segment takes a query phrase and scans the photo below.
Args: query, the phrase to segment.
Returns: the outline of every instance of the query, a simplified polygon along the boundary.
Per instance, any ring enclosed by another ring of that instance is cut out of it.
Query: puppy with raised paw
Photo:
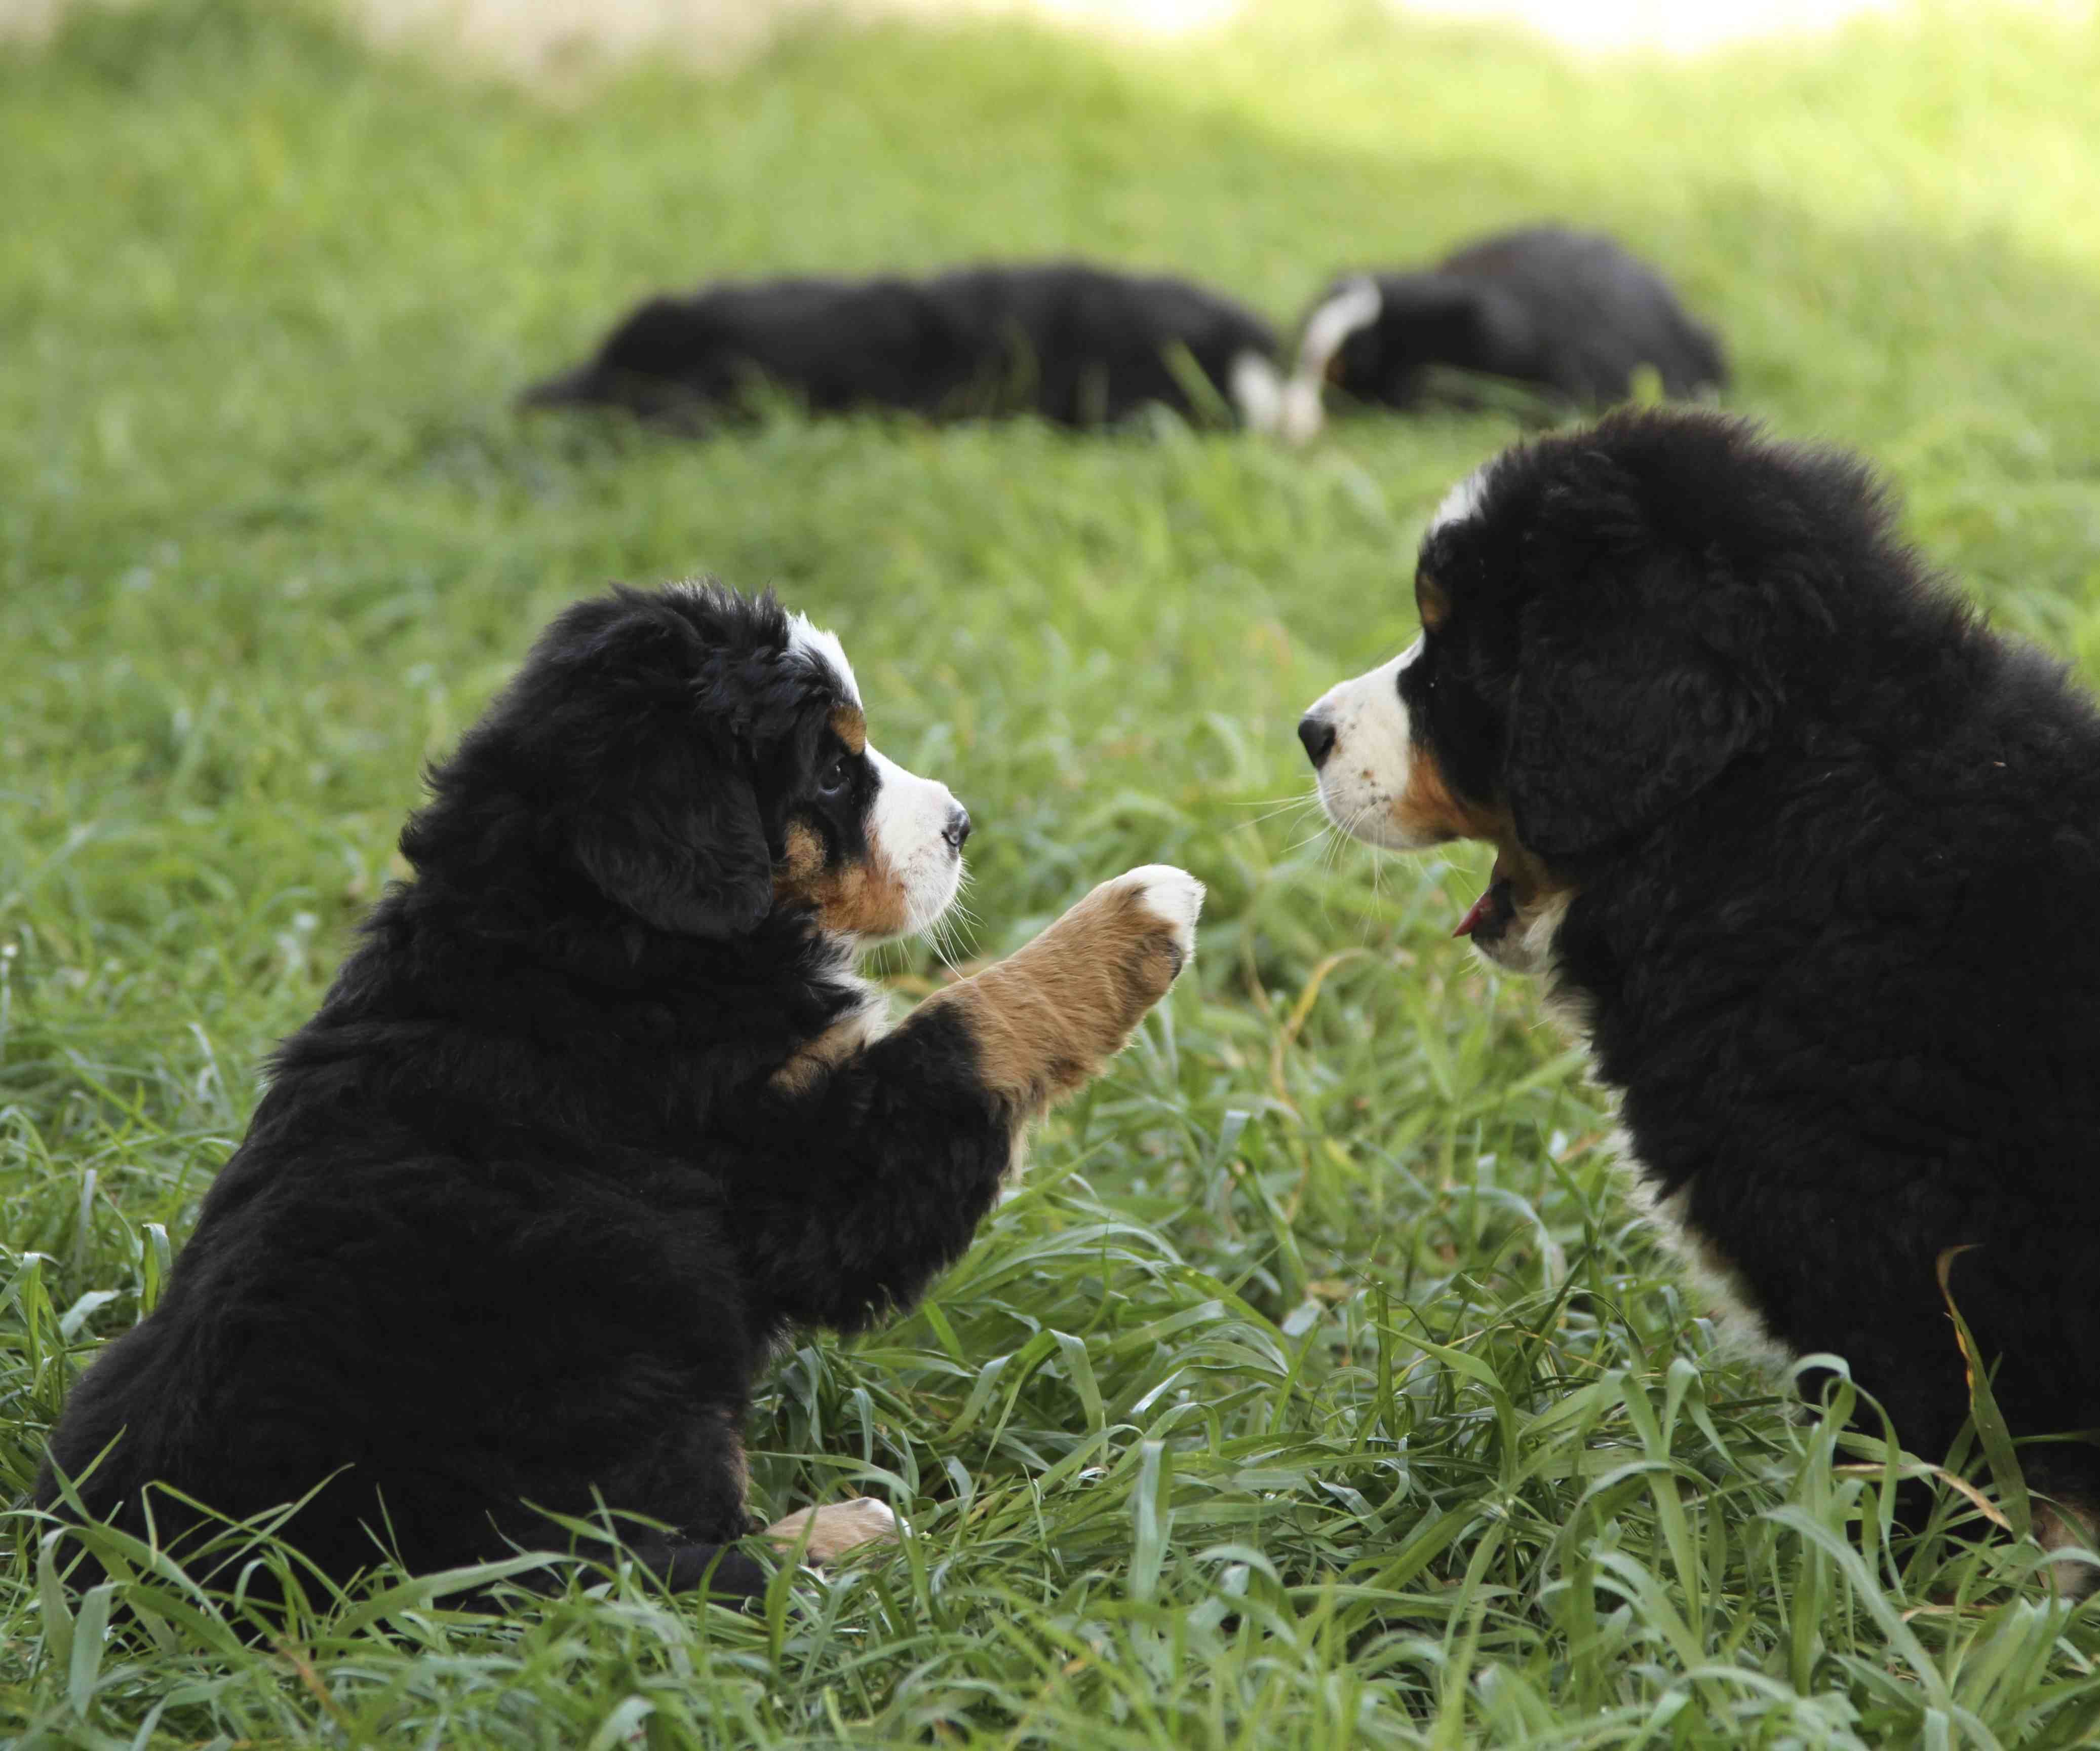
[[[955,895],[970,819],[943,785],[906,772],[875,750],[854,673],[836,639],[774,604],[707,585],[611,593],[569,608],[443,765],[400,841],[413,873],[378,904],[315,1018],[284,1043],[246,1138],[214,1183],[160,1305],[86,1373],[52,1438],[38,1501],[115,1521],[183,1547],[194,1517],[172,1491],[245,1517],[315,1492],[284,1532],[329,1575],[345,1577],[390,1550],[421,1572],[568,1543],[545,1514],[642,1515],[669,1531],[633,1530],[634,1549],[669,1585],[748,1596],[765,1571],[735,1543],[748,1532],[740,1426],[767,1351],[795,1324],[854,1330],[910,1302],[963,1252],[1012,1167],[1029,1123],[1101,1070],[1190,958],[1203,889],[1180,870],[1150,866],[1102,885],[1018,953],[943,990],[889,1029],[884,997],[854,971],[861,948],[928,927]],[[770,1529],[774,1543],[819,1563],[895,1532],[889,1509],[867,1500],[803,1510]]]

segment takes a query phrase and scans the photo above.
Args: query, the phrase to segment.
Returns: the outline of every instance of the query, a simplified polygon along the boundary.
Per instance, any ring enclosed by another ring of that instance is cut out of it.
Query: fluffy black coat
[[[747,1532],[739,1425],[766,1349],[796,1322],[851,1329],[914,1296],[964,1248],[1010,1164],[1011,1130],[951,1015],[930,1015],[788,1090],[771,1072],[867,996],[809,909],[778,902],[772,874],[789,818],[810,821],[814,771],[854,765],[835,745],[839,677],[795,645],[779,608],[711,588],[609,595],[566,612],[432,783],[400,843],[416,873],[382,900],[315,1018],[284,1044],[246,1139],[218,1177],[156,1311],[106,1351],[75,1388],[49,1451],[94,1512],[139,1530],[141,1489],[156,1479],[245,1516],[322,1487],[285,1534],[331,1574],[345,1576],[391,1545],[411,1569],[430,1570],[568,1541],[535,1510],[589,1516],[600,1503],[672,1528],[627,1531],[671,1584],[749,1592],[764,1571],[730,1543]],[[864,854],[851,807],[832,807],[834,860]],[[161,1534],[181,1536],[185,1512],[157,1492]],[[58,1497],[50,1465],[38,1499]]]
[[[1440,366],[1533,385],[1572,405],[1602,407],[1628,398],[1639,368],[1654,368],[1666,395],[1683,400],[1725,385],[1729,374],[1716,335],[1688,315],[1662,276],[1611,238],[1547,225],[1501,234],[1465,245],[1427,271],[1378,272],[1337,279],[1319,301],[1329,304],[1353,283],[1367,281],[1377,292],[1377,317],[1354,331],[1315,370],[1346,399],[1365,405],[1408,408],[1432,393],[1432,368]]]
[[[1398,679],[1417,756],[1500,844],[1475,941],[1494,958],[1540,973],[1621,1100],[1633,1157],[1651,1195],[1771,1337],[1792,1352],[1842,1355],[1914,1452],[1939,1458],[1969,1414],[1964,1366],[1936,1278],[1942,1256],[2014,1435],[2033,1437],[2100,1427],[2100,714],[2060,663],[1991,629],[1896,537],[1886,496],[1862,464],[1838,453],[1781,445],[1718,415],[1651,412],[1516,449],[1488,465],[1423,541],[1418,582],[1426,640]],[[2080,1518],[2100,1504],[2100,1450],[2073,1442],[2024,1447],[2030,1479]]]
[[[1275,334],[1263,319],[1225,297],[1179,279],[1116,272],[1079,263],[974,267],[925,278],[787,278],[709,285],[689,296],[652,298],[622,320],[589,362],[525,391],[526,405],[601,405],[690,422],[740,411],[761,382],[801,400],[813,413],[888,408],[936,419],[1031,413],[1072,427],[1114,424],[1150,403],[1193,415],[1199,412],[1185,374],[1191,365],[1207,381],[1217,405],[1264,418],[1268,403],[1246,406],[1246,371],[1259,379],[1277,353]]]

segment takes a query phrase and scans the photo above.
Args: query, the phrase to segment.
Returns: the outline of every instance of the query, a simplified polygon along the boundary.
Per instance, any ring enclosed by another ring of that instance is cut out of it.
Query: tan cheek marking
[[[879,847],[872,847],[867,860],[838,866],[827,866],[821,841],[813,830],[799,821],[788,829],[783,859],[774,873],[775,904],[801,905],[814,910],[823,929],[834,934],[889,935],[902,932],[910,918],[906,887],[889,867]]]
[[[787,829],[783,860],[774,877],[776,898],[796,897],[820,875],[824,858],[820,839],[809,827],[796,822]]]
[[[1496,875],[1511,882],[1520,927],[1545,906],[1573,891],[1573,884],[1550,868],[1518,839],[1507,804],[1480,805],[1454,794],[1433,758],[1418,751],[1401,797],[1392,805],[1392,812],[1401,826],[1414,837],[1441,840],[1463,838],[1488,842],[1496,846]]]
[[[843,704],[833,712],[829,721],[830,727],[849,754],[858,757],[865,752],[867,740],[864,714],[859,706]]]
[[[935,995],[920,1007],[947,1005],[962,1010],[977,1045],[979,1073],[1021,1120],[1032,1118],[1100,1073],[1145,1013],[1167,991],[1179,967],[1171,926],[1149,913],[1132,890],[1097,889],[1016,954]]]
[[[1396,822],[1413,838],[1440,841],[1458,838],[1494,839],[1500,825],[1493,811],[1460,798],[1451,790],[1434,758],[1423,749],[1413,749],[1407,780],[1401,796],[1391,806]]]
[[[902,932],[909,919],[909,909],[905,888],[876,850],[869,860],[825,873],[814,891],[820,921],[827,931],[841,934],[887,935]]]

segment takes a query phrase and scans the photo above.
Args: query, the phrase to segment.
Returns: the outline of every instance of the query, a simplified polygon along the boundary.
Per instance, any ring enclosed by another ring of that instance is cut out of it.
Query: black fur
[[[51,1461],[76,1479],[113,1442],[82,1489],[90,1510],[137,1528],[141,1488],[157,1479],[245,1516],[326,1483],[286,1536],[337,1576],[375,1559],[382,1523],[411,1569],[428,1570],[567,1542],[534,1509],[588,1516],[598,1501],[673,1528],[636,1546],[674,1585],[691,1585],[718,1559],[717,1589],[748,1593],[763,1570],[729,1544],[746,1532],[739,1426],[766,1351],[792,1323],[855,1329],[913,1296],[963,1251],[1010,1162],[1008,1118],[976,1079],[973,1044],[950,1015],[919,1017],[792,1094],[768,1081],[783,1059],[862,999],[845,957],[805,906],[774,902],[773,867],[791,819],[822,834],[833,862],[863,858],[873,776],[832,727],[839,677],[791,638],[779,608],[713,586],[651,595],[619,590],[565,612],[448,763],[401,838],[416,874],[381,900],[315,1018],[284,1044],[246,1139],[218,1176],[157,1311],[108,1348],[76,1387],[51,1446]],[[185,1518],[156,1494],[164,1536]]]
[[[1440,366],[1535,385],[1577,406],[1601,406],[1625,400],[1632,393],[1634,374],[1644,365],[1657,371],[1665,395],[1683,400],[1726,385],[1728,370],[1715,335],[1688,314],[1661,276],[1609,237],[1542,226],[1499,235],[1465,246],[1427,272],[1372,273],[1382,303],[1378,320],[1348,337],[1328,368],[1328,380],[1345,398],[1364,405],[1409,408],[1431,396],[1431,368]],[[1359,275],[1339,277],[1318,301],[1326,303]]]
[[[1792,1351],[1842,1354],[1915,1452],[1940,1457],[1968,1413],[1963,1364],[1935,1275],[1941,1254],[1960,1247],[1951,1287],[1988,1360],[2014,1433],[2030,1436],[2100,1426],[2100,714],[2058,662],[1991,630],[1895,537],[1886,497],[1862,465],[1838,454],[1779,445],[1719,415],[1632,412],[1508,453],[1489,466],[1474,511],[1431,533],[1420,564],[1445,612],[1400,683],[1416,747],[1460,794],[1510,811],[1516,841],[1574,893],[1540,971],[1586,1021],[1599,1075],[1617,1090],[1639,1169],[1658,1195],[1684,1194],[1690,1226],[1740,1276],[1764,1325]],[[2100,1505],[2100,1451],[2049,1443],[2025,1449],[2031,1479],[2071,1504]],[[1509,949],[1507,904],[1476,939],[1493,955]]]
[[[525,391],[526,405],[607,405],[650,416],[693,419],[739,412],[761,381],[799,398],[813,413],[885,408],[942,419],[1031,412],[1072,427],[1115,423],[1148,403],[1197,412],[1175,357],[1182,350],[1229,407],[1233,365],[1243,354],[1273,360],[1277,338],[1264,320],[1224,297],[1176,278],[1140,276],[1074,263],[965,268],[922,280],[794,278],[711,285],[689,296],[652,298],[621,321],[589,362]]]

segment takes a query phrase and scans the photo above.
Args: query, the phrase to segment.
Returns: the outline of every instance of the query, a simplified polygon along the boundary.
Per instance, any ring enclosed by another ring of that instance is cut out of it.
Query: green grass
[[[168,1575],[130,1584],[146,1623],[41,1593],[33,1523],[15,1514],[0,1577],[0,1734],[25,1744],[1379,1745],[2072,1745],[2100,1731],[2100,1615],[2053,1603],[2035,1548],[1999,1538],[1959,1494],[1923,1537],[1886,1535],[1884,1474],[1726,1352],[1614,1183],[1605,1107],[1519,984],[1494,978],[1444,935],[1482,873],[1476,856],[1372,863],[1314,836],[1290,725],[1304,702],[1410,637],[1410,549],[1444,486],[1511,435],[1487,417],[1357,426],[1304,457],[1167,423],[1114,438],[782,420],[705,446],[511,418],[508,394],[581,350],[631,296],[721,270],[870,267],[1067,250],[1190,271],[1287,316],[1335,264],[1418,257],[1490,224],[1557,213],[1608,227],[1661,261],[1732,338],[1743,409],[1874,453],[1907,492],[1911,528],[2011,626],[2100,669],[2100,35],[2035,13],[1962,11],[1684,64],[1571,60],[1516,41],[1327,6],[1271,9],[1220,39],[1154,52],[1001,29],[810,38],[717,83],[647,70],[564,105],[368,53],[295,12],[170,0],[0,60],[0,1496],[20,1502],[73,1374],[147,1307],[251,1104],[262,1055],[309,1011],[390,863],[421,763],[450,744],[557,606],[612,577],[770,583],[847,638],[887,752],[950,780],[977,818],[978,953],[1010,948],[1094,880],[1139,861],[1180,861],[1211,886],[1201,963],[1109,1079],[1048,1127],[1028,1182],[921,1311],[852,1346],[812,1333],[783,1361],[748,1430],[764,1508],[872,1488],[917,1528],[899,1557],[781,1585],[752,1619],[668,1600],[632,1577],[485,1619],[420,1591],[302,1616],[279,1645],[240,1646]],[[938,971],[921,953],[890,964],[906,991]]]

